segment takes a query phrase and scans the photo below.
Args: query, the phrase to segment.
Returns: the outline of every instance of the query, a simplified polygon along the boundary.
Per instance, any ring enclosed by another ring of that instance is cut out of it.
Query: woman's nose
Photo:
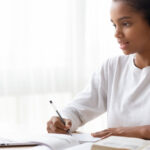
[[[117,38],[121,38],[123,35],[123,33],[121,29],[117,27],[115,31],[115,32],[114,36]]]

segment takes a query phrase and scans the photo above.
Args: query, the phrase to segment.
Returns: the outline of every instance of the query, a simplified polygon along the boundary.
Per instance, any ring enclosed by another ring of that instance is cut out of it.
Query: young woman
[[[111,12],[111,20],[115,28],[115,36],[122,50],[125,55],[116,57],[108,60],[104,63],[101,67],[93,76],[89,87],[79,94],[73,102],[62,111],[63,116],[69,119],[65,119],[66,125],[63,124],[58,117],[52,117],[47,124],[47,131],[51,133],[65,133],[69,128],[74,132],[77,128],[90,120],[107,111],[108,123],[108,129],[91,134],[95,137],[100,137],[104,138],[111,135],[122,136],[135,137],[147,139],[150,139],[150,0],[112,0]]]

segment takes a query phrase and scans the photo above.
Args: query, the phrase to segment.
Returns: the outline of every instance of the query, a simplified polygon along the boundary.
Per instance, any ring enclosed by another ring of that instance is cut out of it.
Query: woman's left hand
[[[150,139],[150,127],[148,124],[147,126],[143,126],[129,127],[123,127],[113,128],[109,128],[99,132],[91,133],[91,135],[95,137],[106,138],[113,135],[116,136],[120,136],[133,137],[146,139]]]

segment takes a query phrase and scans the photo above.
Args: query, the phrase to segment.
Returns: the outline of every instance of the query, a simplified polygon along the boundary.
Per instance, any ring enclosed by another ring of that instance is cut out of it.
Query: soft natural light
[[[104,60],[110,57],[121,54],[116,41],[113,35],[114,30],[110,22],[109,9],[111,0],[107,0],[103,1],[99,0],[12,0],[4,0],[0,2],[0,73],[0,129],[3,131],[8,131],[12,127],[17,130],[19,126],[23,130],[31,129],[35,131],[46,132],[46,123],[54,113],[49,104],[49,100],[53,98],[59,110],[70,102],[76,94],[84,88],[89,82],[92,72],[98,68]],[[80,131],[90,132],[106,128],[107,124],[106,114],[79,129]]]

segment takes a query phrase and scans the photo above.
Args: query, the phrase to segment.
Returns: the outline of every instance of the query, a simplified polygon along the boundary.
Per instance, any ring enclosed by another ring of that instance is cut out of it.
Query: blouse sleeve
[[[106,70],[107,70],[104,65],[99,69],[99,70],[94,73],[93,72],[92,78],[88,86],[82,92],[78,94],[72,102],[66,107],[61,112],[64,118],[67,118],[71,120],[72,121],[72,125],[71,130],[74,131],[80,126],[93,119],[106,111],[107,107],[107,82],[106,77],[107,77],[105,69]]]

